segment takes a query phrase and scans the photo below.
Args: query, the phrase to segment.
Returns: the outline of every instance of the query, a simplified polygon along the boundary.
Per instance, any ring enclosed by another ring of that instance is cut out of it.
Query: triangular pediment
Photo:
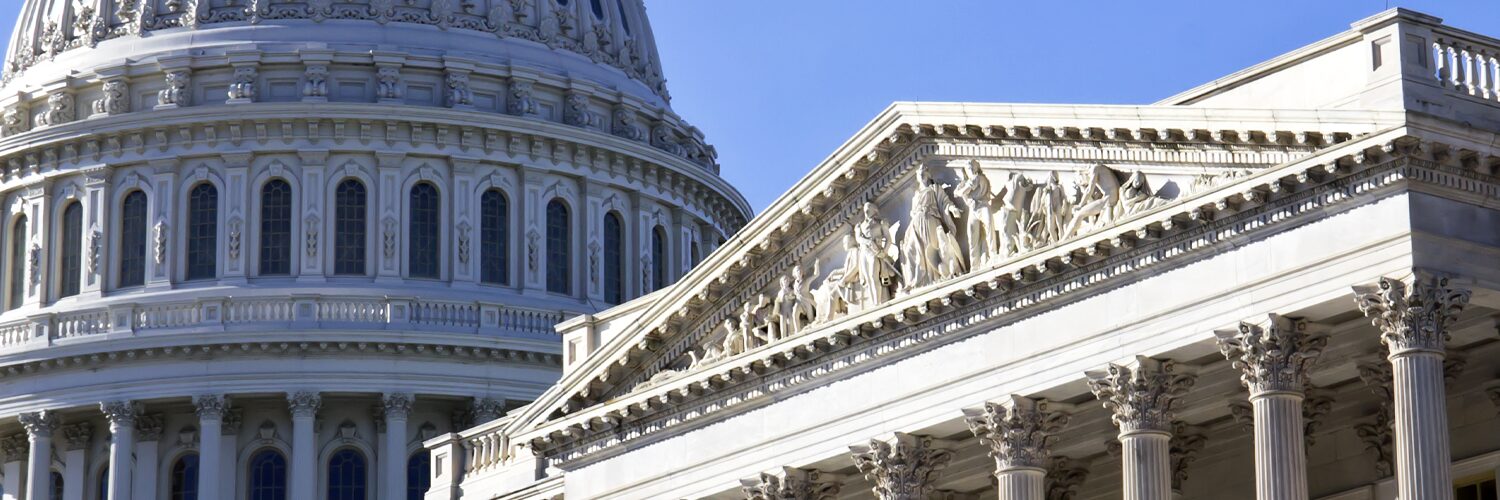
[[[674,286],[654,296],[640,313],[530,408],[530,425],[669,385],[693,373],[754,355],[768,345],[800,342],[828,325],[884,306],[888,302],[1021,261],[1038,252],[1172,207],[1195,193],[1227,184],[1257,171],[1312,155],[1324,148],[1402,124],[1401,112],[1355,111],[1223,110],[1156,106],[1072,106],[898,103],[885,111]]]

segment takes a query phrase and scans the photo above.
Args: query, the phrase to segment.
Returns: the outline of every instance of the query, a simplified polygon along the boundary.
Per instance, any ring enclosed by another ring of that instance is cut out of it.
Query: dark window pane
[[[439,278],[440,216],[440,199],[436,188],[431,184],[423,182],[412,187],[410,195],[409,244],[408,267],[410,276],[416,278]]]
[[[509,254],[508,241],[508,200],[499,190],[489,190],[484,193],[481,202],[481,263],[481,281],[485,283],[508,284],[508,259]]]
[[[330,458],[328,466],[328,479],[327,500],[364,500],[366,485],[366,466],[364,457],[358,451],[351,449],[344,449],[337,452]]]
[[[625,8],[622,0],[616,0],[617,4],[617,12],[619,16],[622,27],[627,35],[631,33],[631,28]]]
[[[406,496],[407,500],[423,500],[426,493],[430,488],[431,481],[430,462],[430,453],[426,450],[421,450],[412,455],[409,459],[407,465],[407,487]]]
[[[364,275],[366,271],[366,234],[367,196],[365,186],[358,180],[349,179],[342,182],[337,186],[335,196],[335,236],[334,247],[335,267],[334,272],[338,275]]]
[[[261,202],[261,220],[259,269],[260,275],[290,275],[291,251],[292,193],[290,185],[285,181],[278,179],[266,183],[262,189]]]
[[[181,457],[174,464],[171,471],[171,480],[169,494],[170,500],[197,500],[199,491],[198,484],[198,466],[199,458],[197,454],[189,454]]]
[[[605,301],[612,304],[618,304],[624,302],[624,233],[622,220],[618,213],[612,211],[605,215],[604,226],[604,285]]]
[[[60,280],[59,297],[67,297],[76,295],[80,292],[82,247],[82,207],[80,203],[74,202],[66,206],[63,212],[61,231],[62,252],[60,266]]]
[[[95,497],[99,500],[108,500],[108,467],[104,467],[97,476],[96,486],[97,492]]]
[[[58,472],[53,471],[50,475],[50,500],[62,500],[63,498],[65,484],[63,476]]]
[[[18,217],[12,228],[10,237],[9,278],[9,298],[8,309],[14,309],[20,307],[24,300],[25,291],[24,284],[27,265],[27,244],[26,240],[27,228],[27,218],[23,215]]]
[[[601,0],[590,0],[591,8],[592,12],[596,19],[604,19],[604,11],[603,6]]]
[[[546,207],[547,248],[547,288],[550,293],[571,294],[571,243],[569,210],[561,200],[553,199]]]
[[[665,230],[660,226],[656,226],[652,232],[652,267],[651,274],[652,278],[651,291],[662,289],[667,283],[667,275],[666,271],[668,266],[666,248],[667,236]]]
[[[248,500],[286,500],[287,496],[286,491],[287,478],[285,457],[278,451],[268,449],[257,452],[251,459],[249,469]]]
[[[148,236],[147,209],[147,195],[142,191],[136,190],[127,195],[122,202],[121,235],[119,282],[120,287],[140,286],[144,284],[146,256],[146,248]]]
[[[194,187],[189,194],[187,238],[187,259],[186,280],[213,279],[216,275],[216,243],[218,225],[217,214],[217,192],[214,186],[204,182]]]

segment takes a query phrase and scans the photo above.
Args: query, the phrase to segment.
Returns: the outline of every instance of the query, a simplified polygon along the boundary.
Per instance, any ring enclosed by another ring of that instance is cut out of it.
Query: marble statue
[[[895,237],[899,228],[900,223],[888,223],[880,217],[878,208],[871,202],[865,202],[862,209],[865,217],[854,227],[854,239],[857,246],[856,255],[856,265],[852,271],[847,267],[843,276],[844,283],[858,287],[856,304],[864,308],[872,307],[890,300],[893,289],[901,283],[902,277],[897,265],[898,251]]]
[[[977,268],[987,264],[995,257],[999,257],[999,249],[998,233],[994,227],[994,214],[992,207],[994,196],[991,192],[990,182],[983,172],[977,160],[971,160],[966,170],[961,170],[963,178],[955,190],[955,195],[963,205],[968,215],[965,230],[968,240],[968,253],[972,267]]]
[[[966,270],[963,253],[956,237],[957,225],[955,221],[964,215],[944,190],[945,185],[937,183],[925,166],[918,166],[919,185],[913,194],[908,227],[901,243],[903,290],[915,289],[960,275]]]

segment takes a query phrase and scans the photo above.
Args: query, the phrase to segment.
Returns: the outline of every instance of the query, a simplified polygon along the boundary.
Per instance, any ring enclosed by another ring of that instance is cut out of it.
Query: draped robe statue
[[[889,224],[879,216],[878,208],[870,201],[863,205],[864,219],[855,226],[854,235],[857,251],[857,266],[852,274],[846,267],[843,277],[845,283],[857,283],[857,302],[863,309],[887,302],[892,296],[891,288],[901,281],[901,275],[896,265],[897,247],[894,240],[899,224]]]
[[[992,209],[993,197],[989,180],[982,171],[978,160],[970,160],[964,178],[955,189],[955,195],[967,210],[968,215],[965,228],[968,239],[969,258],[972,266],[977,268],[1003,256],[1003,252],[999,248],[998,234],[994,226],[994,215]]]
[[[919,167],[918,174],[921,183],[915,191],[912,199],[909,226],[901,243],[903,263],[903,290],[917,288],[962,274],[966,269],[961,249],[957,240],[955,219],[962,216],[962,212],[954,204],[943,189],[930,175],[924,167]]]

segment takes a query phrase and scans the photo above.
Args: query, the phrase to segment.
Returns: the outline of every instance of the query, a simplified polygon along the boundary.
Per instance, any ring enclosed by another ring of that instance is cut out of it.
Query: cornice
[[[1410,182],[1438,184],[1450,190],[1494,192],[1500,180],[1452,164],[1420,159],[1425,153],[1416,140],[1395,130],[1355,145],[1268,170],[1231,185],[1219,187],[1108,230],[1075,239],[1039,255],[886,304],[880,309],[818,327],[803,335],[722,362],[534,428],[511,427],[516,438],[552,455],[559,463],[595,459],[627,442],[636,442],[673,428],[705,422],[761,405],[771,392],[783,397],[789,390],[890,357],[917,351],[937,342],[945,343],[988,328],[972,328],[976,323],[1006,322],[1039,306],[1065,301],[1102,283],[1136,278],[1141,271],[1182,262],[1215,249],[1228,240],[1252,238],[1306,221],[1332,207]]]

